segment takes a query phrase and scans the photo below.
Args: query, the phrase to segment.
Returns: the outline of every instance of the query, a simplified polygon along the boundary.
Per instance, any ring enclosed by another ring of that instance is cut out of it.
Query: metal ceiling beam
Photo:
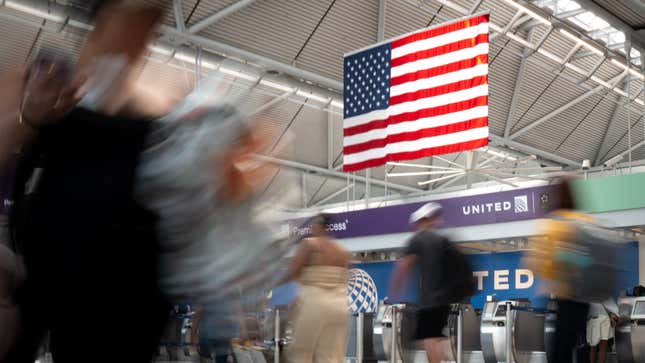
[[[535,155],[541,158],[555,162],[561,165],[565,165],[577,168],[581,167],[581,163],[563,157],[552,153],[529,146],[509,139],[505,139],[502,137],[497,135],[491,134],[489,138],[493,144],[500,146],[507,147],[530,154]]]
[[[388,0],[379,0],[378,18],[377,31],[377,41],[381,41],[384,39],[385,29],[386,2]]]
[[[265,103],[250,113],[249,116],[253,116],[273,107],[278,104],[286,100],[292,95],[294,94],[294,90],[290,92],[286,92],[283,94],[279,96],[275,97],[271,100]]]
[[[597,150],[593,161],[593,165],[599,165],[602,153],[605,152],[608,146],[609,140],[608,136],[610,131],[618,121],[621,108],[621,104],[617,102],[612,113],[612,116],[606,128],[601,141],[600,145]],[[625,92],[629,86],[625,86],[624,88]],[[628,82],[625,84],[627,85],[630,83]]]
[[[325,168],[316,166],[293,161],[281,159],[264,155],[256,155],[256,159],[266,162],[273,163],[273,164],[290,168],[303,171],[308,171],[326,177],[332,177],[346,182],[348,174],[346,173],[330,170]],[[386,186],[390,189],[406,192],[422,192],[422,189],[388,182]],[[380,180],[370,180],[371,183],[380,187],[385,187],[386,183]],[[366,182],[366,178],[362,176],[356,175],[351,177],[359,182],[364,183]]]
[[[567,11],[555,14],[553,15],[556,17],[560,19],[565,19],[579,15],[588,11],[589,10],[583,9],[585,8],[581,8],[575,10]]]
[[[177,30],[181,32],[185,32],[186,31],[185,24],[185,19],[183,13],[182,0],[173,0],[173,9],[175,21],[175,23]]]
[[[331,193],[313,204],[311,207],[316,207],[324,204],[345,192],[354,187],[354,184],[349,184],[336,191]]]
[[[631,146],[631,147],[624,151],[618,154],[611,157],[612,158],[607,158],[603,161],[606,161],[619,155],[625,156],[625,155],[629,154],[638,148],[644,146],[645,144],[645,140],[643,140]],[[632,162],[629,162],[629,164],[632,164]]]
[[[547,121],[581,102],[603,90],[606,87],[599,85],[556,109],[548,114],[534,121],[523,127],[508,138],[514,139]],[[610,84],[614,84],[624,78],[627,74],[627,72],[624,72],[609,81]]]
[[[294,66],[284,63],[226,44],[210,39],[193,34],[180,33],[175,29],[168,26],[162,25],[159,30],[164,34],[186,42],[201,46],[209,50],[226,55],[226,57],[235,57],[243,60],[247,62],[261,67],[267,71],[276,71],[288,75],[297,79],[309,81],[322,87],[340,94],[343,86],[341,81],[335,80],[309,71],[303,70]]]
[[[533,121],[509,136],[510,140],[515,139],[520,136],[534,128],[549,120],[563,112],[583,101],[599,92],[603,89],[603,86],[598,86],[593,89],[583,94],[552,111],[546,115],[538,119]]]
[[[623,49],[626,45],[625,41],[620,43],[614,43],[606,45],[607,48],[613,50],[618,50]]]
[[[192,26],[188,30],[188,32],[194,34],[199,32],[207,28],[222,19],[254,3],[256,0],[240,0],[213,14],[203,19]]]

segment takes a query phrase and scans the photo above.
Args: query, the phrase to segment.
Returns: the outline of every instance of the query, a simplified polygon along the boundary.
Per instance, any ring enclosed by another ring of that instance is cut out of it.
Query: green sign
[[[578,208],[589,213],[596,213],[612,211],[645,208],[645,173],[638,173],[626,175],[597,178],[593,178],[586,180],[579,180],[575,182],[575,195],[576,199],[579,204]]]

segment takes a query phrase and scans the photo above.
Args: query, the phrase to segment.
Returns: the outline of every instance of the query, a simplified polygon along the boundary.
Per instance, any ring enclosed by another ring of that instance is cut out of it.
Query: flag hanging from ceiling
[[[389,161],[407,160],[473,149],[488,145],[488,56],[489,44],[488,31],[489,15],[483,14],[417,31],[390,41],[348,54],[344,57],[344,171],[349,172],[382,165]]]

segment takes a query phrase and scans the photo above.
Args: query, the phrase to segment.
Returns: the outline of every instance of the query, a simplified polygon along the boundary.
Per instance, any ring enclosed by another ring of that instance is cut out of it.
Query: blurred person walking
[[[20,327],[20,315],[14,297],[16,287],[19,286],[24,278],[24,267],[16,254],[6,244],[0,233],[0,362],[12,346],[17,336],[17,332]]]
[[[416,227],[417,233],[410,239],[405,250],[404,256],[398,263],[393,274],[390,286],[390,292],[396,299],[406,287],[412,272],[418,267],[421,277],[416,326],[415,338],[422,341],[430,363],[437,363],[449,358],[446,353],[448,338],[444,336],[443,330],[447,322],[450,311],[450,304],[461,302],[474,293],[474,282],[471,267],[463,254],[455,248],[449,240],[434,231],[441,221],[442,209],[440,204],[431,202],[426,204],[410,215],[409,222]]]
[[[15,294],[22,318],[20,334],[4,360],[14,363],[31,363],[46,332],[50,331],[52,352],[55,362],[149,362],[157,348],[170,307],[168,299],[181,300],[184,290],[172,289],[178,279],[186,290],[194,289],[201,305],[213,304],[212,294],[266,281],[267,277],[252,273],[261,267],[272,266],[250,251],[257,236],[263,242],[272,236],[269,230],[258,225],[250,214],[258,186],[265,182],[263,169],[248,162],[260,147],[252,132],[238,138],[244,126],[239,115],[232,107],[206,110],[193,122],[171,124],[154,121],[172,111],[174,103],[162,96],[148,92],[137,83],[137,70],[162,14],[158,8],[112,0],[99,10],[94,30],[88,36],[77,65],[70,73],[71,67],[51,59],[28,70],[2,75],[0,94],[0,170],[4,170],[9,155],[18,148],[22,155],[16,172],[10,217],[11,239],[25,262],[27,278]],[[227,257],[244,255],[255,261],[237,260],[234,267],[227,266]],[[251,251],[273,259],[278,252],[265,253],[266,243]],[[191,230],[192,234],[173,233],[177,223]],[[104,341],[116,349],[95,350]],[[170,159],[167,154],[182,156]]]
[[[559,209],[550,214],[550,218],[546,219],[540,227],[540,235],[546,238],[540,241],[539,248],[531,251],[525,259],[525,264],[545,282],[546,293],[554,296],[557,303],[557,315],[554,349],[549,353],[556,363],[572,362],[574,349],[579,338],[584,337],[589,313],[590,303],[603,301],[612,296],[615,283],[615,246],[603,239],[601,231],[595,227],[594,218],[577,210],[571,182],[565,179],[557,185],[556,193]]]
[[[312,220],[312,237],[303,240],[292,261],[289,274],[290,278],[299,281],[301,285],[296,316],[294,323],[293,341],[288,353],[290,361],[294,363],[339,363],[345,361],[345,352],[349,311],[347,298],[348,268],[350,261],[350,254],[344,248],[334,241],[333,237],[328,233],[327,228],[331,221],[327,215],[319,215]]]
[[[590,363],[606,363],[607,355],[609,348],[609,341],[614,338],[616,325],[619,319],[618,315],[619,309],[613,299],[609,299],[602,303],[590,303],[587,325],[586,336],[587,342],[590,348]]]

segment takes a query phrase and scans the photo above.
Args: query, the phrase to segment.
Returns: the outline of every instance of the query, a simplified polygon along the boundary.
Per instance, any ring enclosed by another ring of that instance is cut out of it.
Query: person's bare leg
[[[423,341],[424,346],[428,359],[429,363],[440,363],[443,359],[442,340],[443,342],[444,338],[431,338]]]
[[[601,340],[598,346],[598,363],[604,363],[606,362],[608,347],[608,340]]]
[[[590,363],[594,363],[596,362],[596,358],[597,346],[590,346],[589,356],[590,358]]]

